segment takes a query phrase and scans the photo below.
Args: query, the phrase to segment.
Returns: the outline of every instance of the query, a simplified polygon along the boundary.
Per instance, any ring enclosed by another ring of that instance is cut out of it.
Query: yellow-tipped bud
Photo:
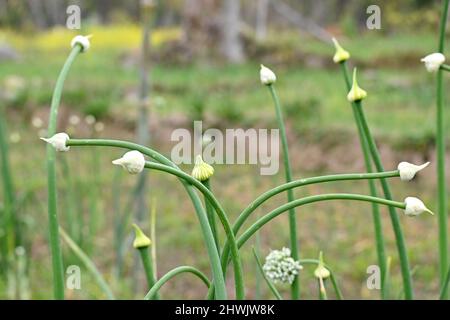
[[[347,96],[348,101],[353,102],[359,101],[367,97],[367,92],[359,87],[357,82],[356,75],[356,68],[354,68],[353,73],[353,82],[352,87]]]
[[[135,224],[133,224],[133,227],[135,231],[135,239],[133,243],[133,247],[137,249],[144,248],[146,248],[150,246],[152,242],[151,239],[147,237],[139,227]]]
[[[203,161],[201,155],[197,155],[195,162],[195,165],[192,171],[192,176],[196,179],[200,181],[205,181],[209,179],[214,173],[214,168],[210,165]]]
[[[333,57],[334,64],[335,63],[340,63],[345,61],[349,59],[350,57],[350,53],[347,51],[341,46],[340,45],[336,39],[337,38],[332,38],[336,51]]]
[[[331,273],[330,272],[325,266],[323,260],[323,255],[322,250],[319,254],[319,263],[317,267],[314,272],[315,277],[321,279],[325,279],[329,277],[330,277]]]

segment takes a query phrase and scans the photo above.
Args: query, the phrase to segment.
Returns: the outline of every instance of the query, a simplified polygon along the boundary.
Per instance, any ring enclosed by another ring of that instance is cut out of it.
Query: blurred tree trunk
[[[51,26],[64,24],[66,13],[65,1],[55,0],[46,0],[44,2],[49,22],[47,25]],[[40,2],[38,1],[32,1],[35,2]]]
[[[267,32],[267,20],[268,10],[269,0],[258,0],[257,8],[256,27],[256,39],[261,40],[265,39]]]
[[[33,0],[28,0],[28,4],[31,14],[32,20],[33,18],[34,23],[38,28],[42,29],[48,26],[47,25],[45,14],[44,11],[42,7],[42,2]]]
[[[218,22],[218,15],[220,15],[220,4],[218,0],[184,0],[183,17],[183,23],[182,21],[185,51],[187,55],[199,57],[206,56],[216,53],[217,44],[220,38],[220,25]]]
[[[242,44],[240,37],[240,0],[228,0],[223,2],[222,15],[222,35],[223,39],[222,44],[222,51],[224,56],[229,62],[236,63],[242,62],[244,59],[244,54]]]

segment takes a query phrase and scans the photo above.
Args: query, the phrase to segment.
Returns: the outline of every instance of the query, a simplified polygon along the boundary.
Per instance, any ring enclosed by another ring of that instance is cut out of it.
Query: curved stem
[[[286,182],[292,182],[292,173],[290,161],[289,156],[289,151],[284,121],[279,100],[273,85],[268,85],[268,87],[274,102],[277,120],[280,131],[281,137]],[[291,252],[293,259],[298,260],[299,258],[299,253],[297,237],[297,226],[296,213],[294,209],[291,209],[289,213],[289,226],[290,244]],[[299,276],[297,275],[294,280],[291,286],[291,296],[293,300],[298,300],[300,295]],[[292,189],[288,189],[287,194],[287,198],[288,202],[294,201],[294,194]]]
[[[436,140],[438,192],[438,216],[439,238],[439,267],[441,288],[445,285],[444,283],[448,266],[448,229],[447,196],[446,184],[445,161],[446,146],[445,141],[446,137],[445,130],[444,100],[443,83],[443,72],[442,68],[437,71],[437,92],[436,106],[437,110],[436,115]],[[445,36],[447,17],[449,4],[449,0],[444,0],[441,16],[438,50],[440,53],[444,53]],[[448,292],[444,292],[444,298],[448,299]]]
[[[307,204],[317,202],[333,200],[352,200],[372,202],[404,209],[406,205],[402,202],[399,202],[386,199],[357,194],[335,193],[326,194],[310,196],[298,199],[283,205],[270,212],[259,219],[253,224],[238,238],[237,243],[239,248],[258,230],[267,223],[279,215],[292,208],[298,207]]]
[[[200,199],[191,184],[190,184],[183,180],[181,181],[191,199],[201,227],[211,266],[215,287],[216,285],[216,298],[222,300],[227,298],[224,276],[220,264],[220,258],[214,242],[214,238],[205,212],[203,209]],[[178,167],[167,158],[154,150],[135,143],[125,141],[106,139],[70,139],[67,143],[68,146],[102,146],[115,147],[138,151],[161,163],[173,168],[177,171],[182,172]]]
[[[389,206],[389,213],[395,236],[398,253],[401,266],[401,269],[405,294],[405,298],[409,300],[413,299],[413,294],[412,281],[406,245],[402,230],[396,210],[393,206]],[[370,132],[364,113],[361,101],[356,102],[356,113],[363,129],[367,140],[376,169],[380,172],[384,172],[384,169],[379,152],[374,139]],[[386,199],[392,200],[392,196],[389,185],[385,179],[381,179],[381,185]]]
[[[308,185],[328,182],[354,180],[371,179],[375,179],[395,177],[399,177],[399,170],[384,172],[376,173],[362,173],[340,174],[313,177],[301,179],[286,183],[267,191],[259,196],[254,200],[241,212],[233,226],[233,231],[236,235],[242,226],[249,217],[259,206],[272,197],[291,188],[301,187]],[[226,268],[230,248],[228,242],[225,242],[221,259],[222,265],[222,269]]]
[[[378,261],[381,273],[381,281],[382,285],[381,290],[381,297],[382,299],[386,298],[385,281],[385,276],[387,265],[385,250],[385,243],[383,234],[382,221],[378,204],[372,203],[372,214]],[[364,160],[367,172],[373,172],[369,148],[367,138],[364,133],[364,130],[362,126],[356,109],[357,105],[352,102],[352,110],[357,128],[362,152],[363,152]],[[346,85],[348,92],[351,88],[351,82],[347,67],[346,61],[340,63]],[[370,195],[376,197],[378,196],[374,180],[368,180]]]
[[[146,162],[145,168],[157,170],[166,172],[176,176],[185,180],[196,187],[205,197],[206,199],[212,206],[216,212],[223,226],[225,233],[231,244],[231,255],[233,263],[236,280],[236,291],[237,299],[243,299],[245,295],[244,290],[243,272],[242,269],[240,256],[236,241],[235,236],[232,230],[231,225],[224,210],[211,191],[199,181],[184,172],[165,165],[150,162]],[[226,274],[224,270],[224,275]]]
[[[49,236],[51,248],[54,289],[54,295],[56,299],[64,299],[64,279],[63,262],[60,245],[58,231],[59,226],[57,210],[57,198],[56,175],[55,161],[56,155],[55,149],[51,145],[47,145],[47,150],[48,189],[48,208],[49,230]],[[81,51],[81,45],[75,45],[71,51],[57,79],[52,98],[51,106],[48,129],[47,133],[49,137],[53,136],[56,132],[57,122],[57,115],[62,93],[63,86],[69,70],[76,57]]]
[[[181,266],[171,270],[159,279],[150,290],[144,298],[144,300],[151,300],[157,293],[164,284],[179,274],[184,273],[191,273],[197,276],[209,289],[210,283],[208,279],[202,272],[195,268],[190,266]]]

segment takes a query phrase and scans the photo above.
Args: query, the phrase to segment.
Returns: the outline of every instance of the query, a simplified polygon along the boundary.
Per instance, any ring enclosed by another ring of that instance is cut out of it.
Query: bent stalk
[[[48,190],[48,203],[49,235],[51,249],[54,290],[54,295],[56,299],[64,299],[64,279],[63,262],[60,245],[58,231],[59,226],[57,208],[57,197],[56,174],[55,162],[56,152],[54,148],[48,144],[47,149]],[[63,86],[69,70],[76,57],[81,52],[82,48],[79,44],[73,47],[57,79],[52,98],[49,122],[47,135],[50,137],[56,133],[57,121],[57,116],[61,98]]]

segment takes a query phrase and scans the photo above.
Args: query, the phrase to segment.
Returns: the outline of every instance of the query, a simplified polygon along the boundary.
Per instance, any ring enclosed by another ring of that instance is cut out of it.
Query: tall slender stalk
[[[437,168],[438,190],[438,212],[439,240],[439,267],[441,288],[443,287],[446,276],[446,272],[448,268],[448,225],[447,200],[446,179],[445,164],[446,144],[444,110],[443,74],[443,70],[439,69],[437,72],[437,93],[436,106],[437,110],[436,115],[436,146]],[[449,0],[444,0],[441,14],[441,18],[439,36],[438,52],[443,53],[444,51],[446,25],[449,5]],[[448,292],[444,292],[443,298],[448,299]]]
[[[386,298],[386,294],[384,286],[385,284],[384,278],[386,271],[386,265],[385,242],[384,240],[382,224],[379,207],[376,203],[372,203],[372,214],[378,261],[381,274],[381,284],[382,282],[381,295],[382,299]],[[363,151],[364,160],[367,172],[372,172],[372,166],[369,147],[367,140],[356,110],[357,107],[355,103],[352,103],[352,109],[358,132],[362,153]],[[351,82],[347,67],[346,60],[340,63],[346,85],[348,92],[351,88]],[[372,179],[368,181],[370,194],[372,196],[377,197],[377,193],[375,183]]]
[[[216,288],[216,298],[222,300],[227,298],[224,276],[220,263],[220,259],[214,242],[214,238],[205,212],[202,206],[200,199],[191,184],[182,179],[180,179],[187,192],[192,202],[200,224],[209,258],[214,280],[214,284]],[[134,143],[123,141],[104,139],[70,139],[67,143],[68,146],[103,146],[116,147],[139,151],[151,158],[173,169],[174,174],[183,174],[183,172],[170,160],[154,150]],[[243,292],[239,291],[239,284],[238,275],[235,274],[236,282],[236,292],[237,298],[243,298]],[[238,263],[240,263],[237,255],[236,257],[237,249],[235,252],[235,268],[239,268]],[[234,235],[228,233],[227,237],[234,237]],[[223,222],[226,223],[227,219],[225,215]],[[186,176],[196,181],[199,182],[188,175]],[[205,186],[200,183],[201,188]],[[205,188],[208,192],[210,191]]]
[[[75,254],[84,264],[88,270],[90,272],[101,289],[105,294],[109,300],[114,300],[115,298],[110,288],[97,268],[93,262],[83,251],[70,237],[61,227],[59,231],[63,239],[70,248]]]
[[[289,156],[289,151],[287,139],[285,126],[281,109],[281,106],[273,84],[271,84],[266,87],[268,87],[272,97],[275,107],[277,120],[280,131],[282,145],[284,166],[286,182],[292,182],[292,173],[290,161]],[[295,260],[299,260],[299,253],[297,237],[297,224],[296,213],[294,209],[291,209],[289,213],[289,225],[290,245],[292,258]],[[293,282],[291,286],[291,295],[292,299],[297,300],[299,299],[300,293],[299,277],[300,276],[296,275]],[[289,202],[294,201],[294,194],[291,188],[287,192],[287,198]]]
[[[13,250],[20,239],[14,239],[14,235],[19,238],[20,232],[14,233],[17,231],[18,223],[16,220],[15,210],[15,195],[13,182],[9,160],[9,149],[7,137],[6,123],[4,119],[5,114],[0,108],[0,160],[2,180],[2,186],[4,197],[4,201],[3,215],[0,228],[2,224],[5,231],[4,235],[5,239],[2,241],[2,252],[3,260],[1,261],[5,270],[7,269],[8,261],[8,256]]]
[[[396,210],[393,206],[389,206],[389,213],[395,236],[401,267],[405,297],[407,300],[413,299],[413,294],[412,281],[408,258],[407,251],[402,229]],[[366,121],[361,101],[356,102],[356,114],[362,127],[369,146],[374,163],[377,170],[378,171],[383,173],[384,169],[378,149]],[[380,181],[386,200],[392,200],[392,196],[389,185],[385,179],[381,179]]]
[[[151,258],[149,254],[149,251],[147,247],[143,247],[145,248],[138,248],[141,258],[143,264],[147,282],[149,290],[151,288],[152,288],[156,281],[156,277],[153,268],[153,263]],[[158,294],[154,297],[159,300],[159,295]]]
[[[220,255],[220,246],[218,236],[216,218],[215,220],[216,215],[212,206],[209,201],[205,198],[205,206],[208,218],[214,237],[216,246]],[[211,191],[210,180],[209,178],[208,180],[202,181],[203,185],[209,190]]]
[[[50,144],[47,147],[47,159],[48,181],[48,212],[50,240],[52,259],[53,278],[54,288],[54,295],[56,299],[64,299],[64,280],[63,263],[58,232],[59,224],[58,220],[57,205],[56,169],[55,165],[56,151]],[[69,70],[77,55],[81,52],[82,48],[80,44],[76,44],[72,49],[57,79],[52,98],[48,129],[47,133],[49,137],[53,136],[56,132],[57,122],[57,116],[61,98],[63,86]]]

